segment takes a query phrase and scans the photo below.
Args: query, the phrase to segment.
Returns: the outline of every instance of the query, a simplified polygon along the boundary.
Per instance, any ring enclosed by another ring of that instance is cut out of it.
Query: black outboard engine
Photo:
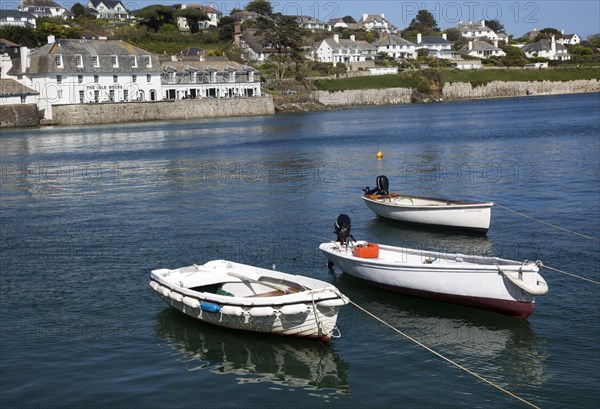
[[[376,179],[376,188],[370,189],[368,186],[364,189],[365,195],[370,195],[375,194],[383,196],[389,196],[389,181],[386,175],[379,175]]]
[[[345,214],[340,214],[337,218],[334,227],[334,231],[337,236],[337,241],[344,245],[349,238],[355,241],[351,233],[351,220],[349,216]]]

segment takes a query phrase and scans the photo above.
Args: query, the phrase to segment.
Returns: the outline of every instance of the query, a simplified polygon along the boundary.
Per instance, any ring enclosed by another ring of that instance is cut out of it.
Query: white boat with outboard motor
[[[326,282],[308,277],[280,272],[224,260],[214,260],[201,265],[195,265],[174,269],[157,269],[152,271],[150,285],[166,303],[185,314],[204,322],[228,328],[308,338],[314,338],[324,341],[340,336],[336,324],[339,308],[350,301],[334,286]]]
[[[367,206],[378,216],[400,222],[471,231],[485,234],[489,229],[491,221],[491,209],[494,202],[475,202],[414,196],[389,192],[389,179],[384,175],[379,175],[376,180],[376,188],[372,189],[367,187],[362,190],[365,192],[362,198]]]
[[[535,298],[547,293],[548,285],[539,272],[539,263],[527,261],[520,262],[500,258],[428,251],[397,247],[362,241],[355,241],[351,234],[350,217],[341,214],[334,225],[338,240],[333,242],[323,243],[319,247],[329,261],[330,267],[336,265],[344,272],[371,285],[395,291],[406,295],[432,299],[489,310],[516,317],[525,318],[531,314],[535,305]]]

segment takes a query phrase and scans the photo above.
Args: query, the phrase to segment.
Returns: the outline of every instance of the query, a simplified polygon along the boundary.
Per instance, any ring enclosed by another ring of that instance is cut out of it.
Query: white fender
[[[153,290],[158,291],[158,287],[160,287],[160,285],[155,281],[151,281],[149,284],[149,285]]]
[[[161,286],[160,289],[160,293],[166,297],[168,297],[170,295],[171,291],[170,289]]]
[[[531,285],[527,284],[522,280],[518,278],[518,272],[516,277],[510,273],[498,268],[501,273],[510,281],[515,285],[525,292],[533,296],[540,296],[546,294],[548,291],[548,286],[546,282],[540,274],[536,272],[536,285]]]
[[[322,307],[338,307],[347,304],[347,302],[340,298],[336,298],[336,299],[325,300],[317,302],[317,306]]]
[[[250,316],[255,317],[262,317],[271,316],[275,314],[275,310],[271,307],[252,307],[249,312]]]
[[[185,296],[187,297],[183,297],[183,303],[188,306],[192,308],[199,308],[200,304],[199,300],[189,297]]]
[[[236,306],[225,305],[221,308],[220,312],[225,315],[234,316],[239,316],[237,317],[244,315],[244,310],[242,307]]]
[[[308,310],[308,306],[305,304],[290,304],[292,305],[287,305],[283,306],[280,308],[280,312],[285,315],[303,314],[304,313]]]
[[[173,291],[169,294],[170,298],[178,302],[182,302],[183,298],[183,295]]]

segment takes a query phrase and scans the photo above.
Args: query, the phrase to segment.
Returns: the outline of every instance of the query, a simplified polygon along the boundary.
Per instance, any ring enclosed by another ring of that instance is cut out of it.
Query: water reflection
[[[165,308],[158,315],[155,328],[157,335],[164,339],[170,347],[181,353],[187,371],[207,370],[214,374],[226,374],[235,375],[238,384],[253,383],[269,383],[283,387],[307,390],[320,396],[331,396],[337,394],[345,394],[349,393],[348,376],[348,366],[330,345],[312,341],[228,330],[208,325],[204,325],[169,308]]]
[[[545,382],[549,376],[546,370],[546,361],[548,357],[545,340],[537,337],[527,320],[517,319],[486,311],[429,300],[425,300],[404,296],[391,292],[370,287],[345,274],[337,274],[333,281],[336,286],[360,306],[416,340],[487,378],[502,385],[514,385],[518,384],[539,385]],[[387,339],[394,342],[406,339],[382,325],[380,331],[382,339]],[[388,354],[396,354],[398,350],[388,350]]]

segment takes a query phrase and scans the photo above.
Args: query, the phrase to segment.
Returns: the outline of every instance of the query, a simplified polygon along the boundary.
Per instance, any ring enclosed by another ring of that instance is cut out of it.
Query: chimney
[[[51,44],[55,43],[55,36],[53,35],[48,35],[47,40],[49,45],[50,44]]]
[[[235,44],[239,46],[241,45],[241,39],[240,41],[241,35],[241,24],[239,20],[236,20],[234,23],[234,44]]]
[[[480,24],[482,28],[483,27],[485,26],[485,21],[486,20],[482,19]]]
[[[555,36],[553,33],[551,36],[551,50],[552,52],[556,52],[556,47]]]
[[[362,15],[362,21],[364,21],[368,18],[368,14],[366,13]]]
[[[561,29],[561,33],[564,37],[564,29]]]
[[[493,41],[493,43],[494,47],[498,48],[498,41],[497,39]]]
[[[417,33],[417,44],[420,44],[422,41],[422,37],[421,33]]]
[[[468,50],[471,51],[473,50],[473,41],[469,41],[468,44]]]
[[[29,60],[28,56],[29,52],[28,48],[25,46],[21,46],[20,49],[20,62],[21,74],[25,74],[27,69],[29,65]]]
[[[350,40],[353,41],[357,41],[355,39],[355,35],[350,35]]]
[[[446,33],[442,33],[442,38],[445,40],[447,40],[447,34]]]
[[[336,43],[339,43],[339,36],[338,34],[334,34],[333,38]]]

